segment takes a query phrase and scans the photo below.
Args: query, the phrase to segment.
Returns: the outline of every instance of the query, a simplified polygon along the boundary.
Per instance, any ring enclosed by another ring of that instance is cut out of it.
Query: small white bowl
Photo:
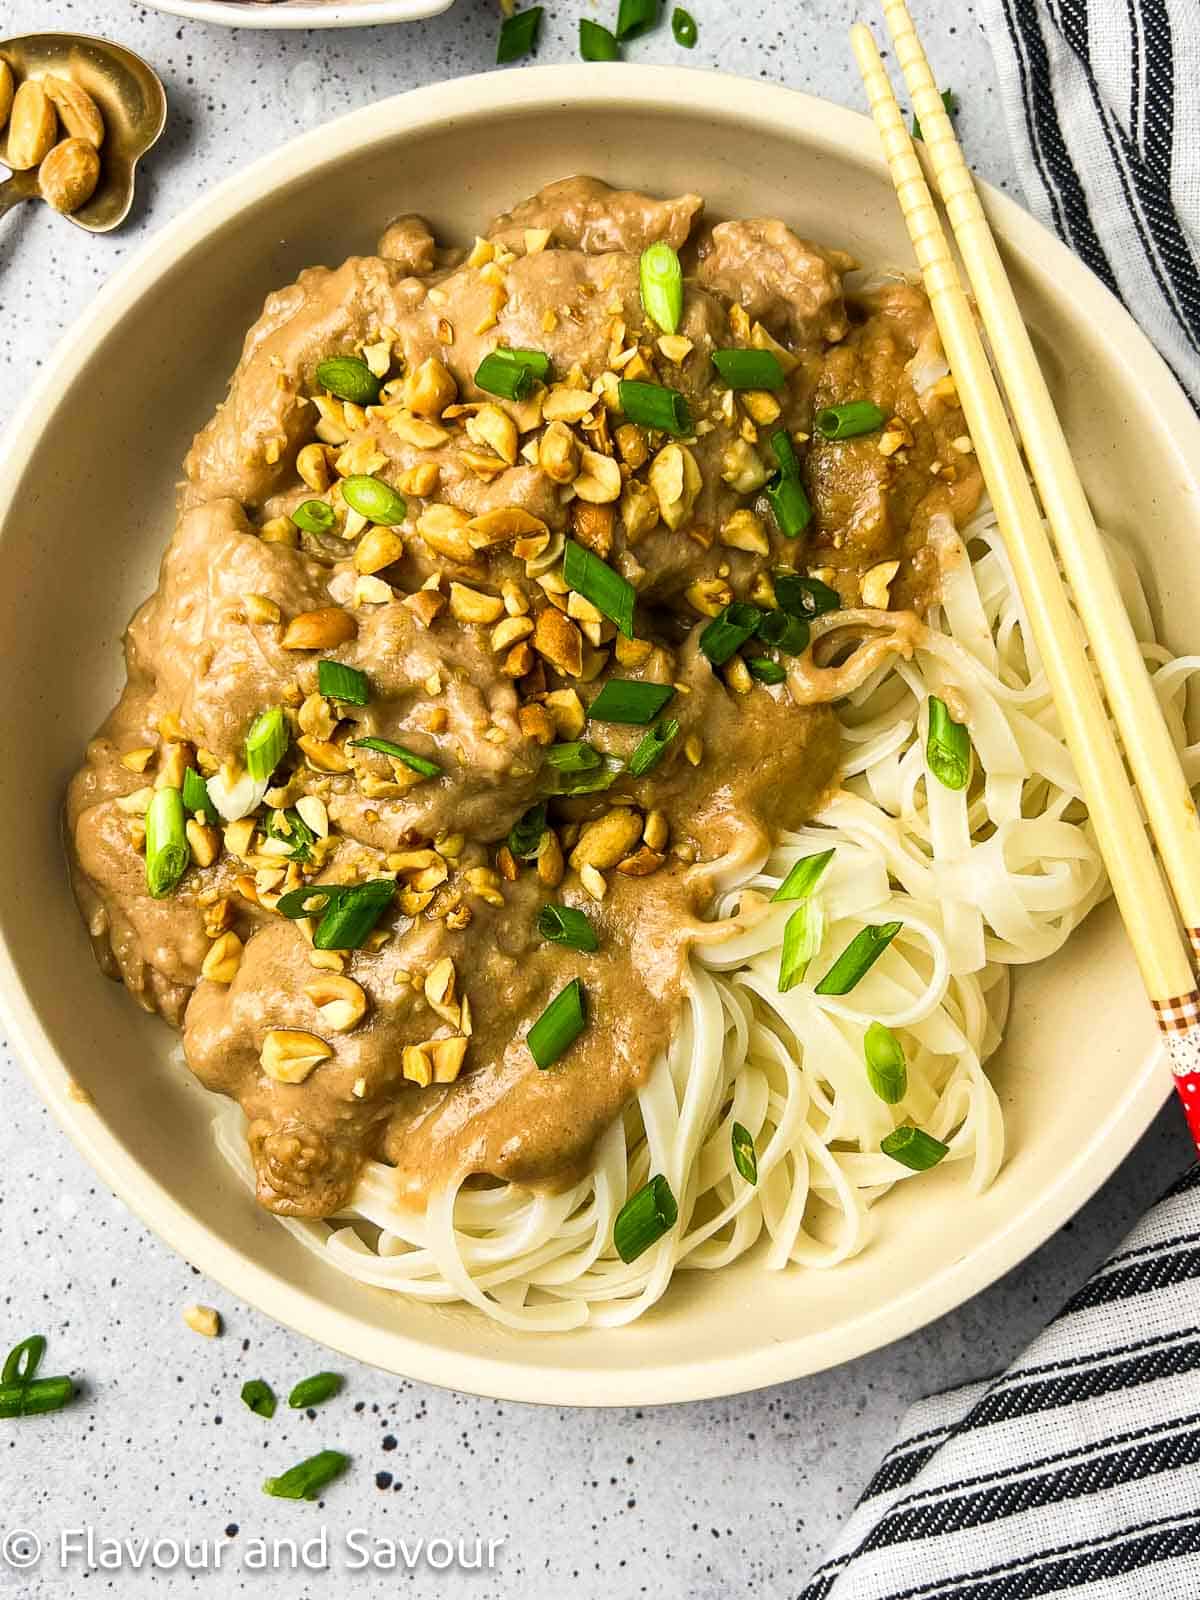
[[[144,0],[154,9],[185,19],[246,29],[277,30],[326,29],[373,26],[417,20],[440,14],[453,5],[453,0]]]
[[[58,348],[9,431],[0,471],[0,632],[5,670],[0,771],[0,1011],[18,1053],[57,1117],[105,1181],[166,1241],[240,1297],[328,1345],[399,1374],[492,1396],[564,1404],[638,1404],[716,1396],[795,1378],[879,1347],[950,1310],[1012,1268],[1073,1214],[1130,1151],[1170,1090],[1155,1031],[1112,906],[1093,914],[1055,960],[1017,973],[1007,1041],[990,1069],[1006,1113],[1010,1155],[992,1189],[972,1200],[954,1171],[903,1184],[877,1208],[876,1242],[835,1271],[765,1272],[758,1252],[719,1272],[681,1272],[658,1308],[631,1327],[538,1338],[511,1334],[464,1310],[409,1303],[347,1280],[313,1258],[249,1197],[212,1146],[212,1099],[169,1058],[174,1036],[96,971],[68,889],[57,825],[65,783],[123,680],[118,639],[134,606],[149,591],[172,525],[173,486],[192,434],[211,414],[265,294],[307,265],[367,250],[392,214],[420,210],[443,235],[468,240],[487,218],[548,181],[578,170],[664,193],[698,190],[715,214],[784,216],[803,234],[851,249],[864,263],[909,265],[912,255],[870,121],[850,111],[763,83],[676,68],[541,67],[432,86],[358,111],[270,153],[198,200],[104,288]],[[1200,423],[1159,357],[1118,304],[1080,262],[1009,199],[984,194],[1098,516],[1133,547],[1151,580],[1165,638],[1179,651],[1198,644],[1194,597],[1200,590]]]

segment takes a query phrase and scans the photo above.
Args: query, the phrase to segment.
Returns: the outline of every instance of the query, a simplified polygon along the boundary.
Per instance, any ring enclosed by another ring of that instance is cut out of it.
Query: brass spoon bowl
[[[66,216],[66,220],[88,231],[102,234],[115,228],[127,217],[133,200],[135,170],[138,160],[159,139],[166,121],[166,95],[159,77],[145,61],[129,50],[100,38],[64,33],[42,33],[0,42],[0,57],[7,61],[18,82],[50,74],[72,79],[90,94],[102,112],[106,131],[101,153],[101,175],[96,191],[79,210]],[[40,197],[36,169],[17,171],[0,185],[0,216],[23,200]],[[7,131],[0,139],[0,164],[7,165]]]

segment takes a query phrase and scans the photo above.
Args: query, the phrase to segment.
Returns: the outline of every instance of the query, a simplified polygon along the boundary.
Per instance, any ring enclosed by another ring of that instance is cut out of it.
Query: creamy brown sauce
[[[687,957],[719,875],[754,865],[779,829],[803,821],[837,774],[836,672],[810,653],[795,665],[792,690],[715,672],[697,646],[708,616],[731,598],[769,606],[772,571],[816,572],[856,608],[869,570],[894,560],[892,648],[905,649],[934,588],[929,517],[970,514],[980,485],[952,385],[916,393],[912,370],[933,337],[925,296],[902,282],[857,297],[842,290],[848,257],[802,242],[778,221],[703,223],[697,196],[660,201],[571,178],[501,216],[473,254],[442,249],[417,217],[389,226],[377,256],[311,270],[267,300],[218,413],[196,439],[158,589],[133,618],[126,639],[129,684],[69,790],[68,817],[77,894],[104,969],[183,1031],[187,1061],[202,1082],[244,1106],[263,1204],[282,1213],[324,1216],[344,1205],[365,1158],[392,1163],[401,1195],[418,1205],[432,1188],[470,1175],[560,1185],[585,1167],[597,1138],[634,1095],[677,1024]],[[173,894],[153,900],[146,888],[137,792],[178,777],[181,760],[233,776],[252,720],[270,706],[287,707],[294,739],[266,801],[277,808],[319,797],[331,824],[308,875],[344,884],[397,871],[397,896],[369,945],[333,961],[365,996],[364,1016],[345,1032],[330,1032],[305,988],[321,977],[304,927],[272,909],[303,874],[233,827],[201,848]],[[598,794],[551,802],[550,821],[567,862],[515,863],[503,845],[511,827],[547,789],[546,743],[580,737],[625,760],[646,729],[598,722],[573,730],[564,690],[587,704],[611,676],[678,686],[665,713],[681,726],[656,769]],[[538,539],[473,550],[421,525],[432,506],[477,516],[512,507],[589,547],[635,586],[639,605],[633,645],[572,607]],[[615,370],[681,389],[696,421],[694,503],[644,528],[647,504],[671,510],[669,487],[652,496],[656,454],[672,441],[626,426],[610,400]],[[298,453],[324,441],[327,468],[369,473],[402,490],[409,510],[388,564],[362,577],[365,530],[347,522],[337,495],[300,481]],[[618,464],[626,490],[608,507],[574,500],[538,455],[555,395],[602,385],[586,418],[568,423],[574,443]],[[765,440],[779,426],[795,436],[815,516],[804,540],[785,540],[753,488],[730,484],[731,461],[774,464]],[[790,371],[778,419],[753,422],[753,400],[731,402],[708,361],[712,348],[756,344],[774,347]],[[688,276],[680,347],[664,353],[640,306],[638,254],[660,238],[680,249]],[[313,402],[317,361],[366,351],[389,363],[383,404],[363,412]],[[552,389],[531,402],[498,401],[472,384],[479,361],[498,344],[546,352]],[[551,998],[575,976],[584,984],[589,1027],[555,1066],[540,1072],[523,1040]],[[595,899],[569,858],[581,829],[623,806],[629,836]],[[890,454],[877,433],[845,442],[810,439],[815,407],[866,397],[887,411]],[[264,1069],[264,1042],[278,1029],[315,1033],[330,1053],[299,1082],[280,1082]],[[494,649],[494,626],[454,615],[453,583],[538,623],[532,638]],[[535,921],[548,900],[586,909],[600,940],[588,955],[544,942]],[[319,657],[361,668],[371,680],[369,705],[332,707],[315,693]],[[408,1070],[413,1046],[465,1038],[461,1071],[453,1081],[424,1084]],[[284,643],[293,618],[335,607],[350,638],[304,651]],[[348,741],[367,734],[397,742],[440,764],[441,776],[423,780]],[[335,502],[339,522],[330,534],[300,535],[287,515],[314,496]],[[505,462],[466,405],[498,406],[523,452]],[[442,402],[419,409],[408,383],[432,357],[454,379]],[[220,981],[200,973],[215,941],[232,931],[245,949]],[[576,633],[577,661],[540,649],[544,613]],[[734,512],[754,511],[757,549],[725,543]],[[449,957],[455,989],[438,1010],[423,983]],[[443,882],[417,882],[414,852],[435,852]]]

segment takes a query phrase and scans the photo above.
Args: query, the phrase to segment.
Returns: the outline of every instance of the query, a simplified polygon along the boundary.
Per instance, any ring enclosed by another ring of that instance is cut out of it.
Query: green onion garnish
[[[598,949],[598,939],[590,920],[584,912],[574,907],[555,903],[547,903],[540,911],[537,920],[537,928],[540,935],[546,940],[578,951],[591,953]]]
[[[886,1025],[873,1020],[867,1029],[864,1040],[864,1051],[868,1080],[875,1094],[887,1104],[894,1105],[903,1099],[907,1089],[907,1069],[903,1049],[895,1034]]]
[[[693,426],[690,412],[686,399],[679,391],[664,385],[636,380],[623,380],[618,381],[618,398],[620,407],[630,422],[678,436],[690,434]]]
[[[745,658],[746,667],[754,679],[766,685],[778,685],[786,681],[787,672],[778,662],[766,657]]]
[[[165,787],[155,790],[145,817],[145,864],[147,888],[152,897],[158,899],[168,896],[177,886],[189,864],[190,854],[185,832],[185,816],[180,789]]]
[[[314,534],[323,534],[332,530],[337,519],[332,507],[323,500],[311,499],[301,503],[290,514],[290,520],[303,531]]]
[[[653,28],[658,22],[658,0],[620,0],[616,31],[618,39],[623,40],[637,37]]]
[[[613,1233],[614,1246],[622,1260],[628,1264],[635,1260],[668,1232],[677,1222],[678,1208],[667,1179],[660,1174],[653,1177],[623,1205],[615,1221]]]
[[[366,705],[369,699],[369,687],[367,675],[359,669],[328,659],[318,661],[318,689],[322,695],[351,704]]]
[[[617,38],[611,31],[602,25],[588,18],[581,18],[579,26],[579,49],[582,60],[595,62],[619,60],[620,50]]]
[[[546,787],[546,793],[563,796],[596,793],[608,789],[621,774],[624,769],[618,758],[600,755],[589,746],[584,746],[596,759],[590,762],[586,757],[568,758],[566,766],[558,766],[554,760],[547,761],[550,769]],[[550,747],[561,751],[566,747]]]
[[[807,899],[819,882],[835,854],[835,847],[825,851],[801,858],[796,861],[779,887],[771,897],[772,903]]]
[[[563,571],[568,587],[590,601],[627,637],[633,637],[633,622],[636,593],[631,584],[592,552],[570,539],[565,545]]]
[[[257,716],[248,731],[245,743],[245,760],[250,778],[259,781],[270,778],[286,751],[289,743],[289,730],[287,720],[282,709],[276,707],[264,711]]]
[[[394,742],[374,736],[368,736],[363,738],[350,741],[353,746],[366,748],[401,762],[412,770],[427,778],[433,778],[441,775],[442,769],[440,765]]]
[[[773,575],[773,586],[777,602],[780,608],[792,615],[805,619],[809,619],[840,608],[841,600],[837,591],[819,580],[790,571],[776,571]]]
[[[350,888],[329,905],[312,935],[314,947],[320,949],[356,949],[362,946],[393,899],[395,890],[394,879],[384,878],[371,880]]]
[[[972,751],[971,742],[966,726],[954,721],[945,703],[937,696],[929,696],[929,728],[926,746],[926,760],[929,770],[942,785],[952,790],[963,790],[970,779]]]
[[[547,806],[544,800],[527,809],[511,828],[507,840],[508,849],[517,860],[532,860],[538,855],[547,827]]]
[[[941,94],[942,102],[948,116],[954,116],[958,109],[958,99],[953,90],[948,89]],[[923,135],[919,121],[914,113],[912,120],[912,137],[916,140],[923,140]]]
[[[528,397],[536,381],[544,381],[549,373],[550,359],[544,352],[528,349],[497,348],[484,357],[476,370],[474,381],[477,387],[489,393],[512,400],[522,400]]]
[[[326,359],[318,363],[315,370],[317,382],[326,390],[338,397],[360,406],[369,406],[377,404],[380,396],[381,382],[371,371],[366,362],[356,357],[340,356]]]
[[[264,1480],[263,1491],[271,1496],[296,1500],[316,1500],[324,1489],[349,1466],[349,1457],[342,1452],[331,1450],[324,1450],[294,1466],[282,1475]]]
[[[777,983],[778,992],[786,993],[803,979],[811,962],[819,952],[824,939],[826,923],[823,902],[818,898],[802,899],[785,924],[781,950],[780,965]]]
[[[879,958],[903,926],[902,922],[896,921],[880,925],[868,925],[855,936],[815,987],[815,993],[829,996],[842,995],[850,992]]]
[[[496,58],[497,64],[507,64],[519,59],[530,53],[535,45],[543,13],[542,6],[535,6],[507,17],[502,23],[498,39]]]
[[[702,630],[698,646],[714,666],[724,665],[734,654],[758,629],[761,614],[757,608],[746,603],[734,601],[730,604]]]
[[[800,468],[793,441],[785,429],[778,429],[770,435],[769,443],[780,473],[786,477],[799,477]]]
[[[822,408],[816,413],[814,424],[816,431],[829,439],[841,439],[859,436],[876,431],[882,427],[888,414],[871,402],[859,400]]]
[[[530,1029],[526,1037],[526,1042],[539,1069],[545,1070],[554,1064],[583,1032],[586,1026],[582,984],[577,977],[566,985],[553,999]]]
[[[279,913],[291,919],[322,915],[335,903],[350,893],[355,886],[341,884],[311,883],[290,891],[281,896],[275,908]],[[377,881],[385,881],[395,887],[391,879]]]
[[[5,1385],[28,1382],[35,1376],[46,1349],[46,1338],[40,1334],[36,1334],[16,1344],[6,1357],[0,1377],[0,1383]]]
[[[675,695],[673,686],[626,679],[609,679],[588,708],[587,716],[594,720],[636,725],[648,725]]]
[[[62,1409],[72,1397],[75,1388],[70,1377],[62,1376],[0,1385],[0,1419],[47,1413]]]
[[[241,1390],[241,1398],[248,1408],[257,1415],[269,1419],[274,1416],[277,1404],[276,1396],[268,1384],[260,1378],[246,1381]]]
[[[737,1170],[744,1179],[752,1185],[756,1185],[758,1178],[757,1155],[753,1137],[745,1126],[735,1120],[731,1130],[731,1144],[734,1163]]]
[[[675,7],[672,16],[672,30],[675,42],[684,48],[693,49],[698,41],[698,27],[696,21],[689,12],[681,7]]]
[[[679,733],[680,725],[676,719],[665,719],[652,730],[646,734],[629,759],[627,770],[632,777],[644,777],[659,763],[668,746]]]
[[[756,633],[770,645],[786,654],[799,655],[807,648],[810,638],[810,630],[807,621],[781,609],[762,613]]]
[[[880,1151],[913,1171],[925,1171],[937,1165],[948,1153],[949,1147],[921,1129],[913,1126],[903,1126],[894,1130],[881,1141]]]
[[[639,281],[642,304],[647,316],[665,333],[672,334],[677,331],[682,316],[683,300],[683,274],[678,254],[672,246],[664,241],[658,241],[647,247],[641,254],[639,265]]]
[[[786,382],[786,374],[776,355],[770,350],[729,348],[712,350],[711,362],[727,386],[735,390],[769,390],[783,388]]]
[[[386,526],[394,526],[403,523],[408,513],[405,499],[389,485],[375,476],[358,474],[349,476],[341,481],[342,496],[346,504],[373,523]]]
[[[268,810],[265,825],[265,835],[287,845],[290,859],[302,863],[310,860],[316,836],[295,809],[281,810]]]
[[[190,814],[201,813],[209,823],[215,824],[218,820],[218,812],[209,794],[207,783],[194,768],[189,767],[185,769],[182,789],[182,800],[184,811]]]
[[[343,1383],[343,1379],[339,1374],[323,1371],[300,1381],[293,1387],[288,1398],[289,1407],[293,1409],[303,1409],[321,1404],[339,1391]]]
[[[596,769],[602,764],[601,753],[585,741],[571,741],[551,745],[544,752],[544,760],[557,771],[566,774],[582,773]]]
[[[780,531],[785,538],[794,539],[802,535],[812,518],[812,508],[803,485],[799,478],[779,473],[769,480],[765,488],[765,493]]]

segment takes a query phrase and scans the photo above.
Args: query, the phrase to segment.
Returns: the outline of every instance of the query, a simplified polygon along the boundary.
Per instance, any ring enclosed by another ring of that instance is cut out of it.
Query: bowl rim
[[[289,31],[303,29],[355,28],[421,20],[440,14],[449,9],[455,0],[346,0],[342,3],[322,4],[291,3],[286,6],[261,0],[146,0],[146,4],[157,11],[188,20],[221,25],[241,29]]]
[[[542,109],[610,110],[626,103],[663,108],[695,104],[700,83],[708,118],[786,132],[803,128],[810,147],[886,170],[871,120],[858,112],[779,86],[693,68],[623,65],[599,74],[581,65],[548,65],[500,75],[476,75],[419,88],[358,109],[295,138],[217,184],[154,234],[104,286],[59,342],[15,417],[0,453],[0,514],[52,415],[56,393],[84,367],[109,329],[135,307],[140,294],[212,230],[251,208],[262,195],[335,164],[346,155],[471,118]],[[568,1375],[491,1354],[459,1355],[454,1363],[454,1390],[505,1400],[592,1406],[657,1404],[729,1396],[815,1373],[891,1343],[967,1301],[1022,1261],[1086,1202],[1131,1150],[1170,1093],[1170,1080],[1156,1044],[1132,1065],[1123,1093],[1077,1149],[1075,1161],[1000,1224],[985,1243],[896,1298],[835,1326],[745,1352],[644,1369],[572,1364]],[[164,1242],[235,1295],[276,1320],[352,1358],[420,1381],[450,1388],[437,1346],[397,1330],[366,1329],[357,1318],[246,1258],[138,1164],[90,1106],[73,1097],[71,1077],[24,989],[4,933],[0,927],[0,1018],[25,1070],[76,1147],[120,1199]],[[984,204],[1008,250],[1052,265],[1063,295],[1100,302],[1108,342],[1149,391],[1181,454],[1200,458],[1200,422],[1166,364],[1120,303],[1061,242],[1012,200],[981,182]]]

